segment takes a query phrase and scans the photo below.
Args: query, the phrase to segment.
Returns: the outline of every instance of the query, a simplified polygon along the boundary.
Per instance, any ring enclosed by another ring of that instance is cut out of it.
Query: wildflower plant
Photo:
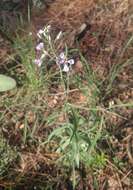
[[[43,29],[40,29],[37,33],[37,44],[35,48],[35,52],[36,52],[34,63],[38,68],[39,71],[43,70],[46,73],[44,74],[48,73],[48,69],[46,68],[51,68],[50,65],[52,63],[54,67],[57,66],[57,71],[59,70],[62,86],[64,86],[64,90],[67,92],[68,92],[69,86],[69,76],[75,61],[71,57],[69,60],[68,55],[68,51],[67,46],[62,52],[59,47],[60,41],[62,37],[63,34],[61,30],[55,37],[53,37],[51,28],[50,24]]]
[[[36,40],[37,41],[33,40],[33,36],[32,33],[28,33],[30,34],[24,36],[24,38],[20,38],[19,36],[15,39],[15,43],[16,54],[20,56],[20,61],[24,70],[25,76],[25,80],[27,85],[32,87],[32,89],[36,89],[42,87],[46,81],[46,79],[50,78],[51,74],[50,76],[51,71],[53,71],[52,76],[56,75],[59,71],[61,81],[63,85],[65,90],[68,85],[64,84],[69,80],[69,73],[71,72],[73,64],[74,64],[74,59],[68,58],[68,51],[67,46],[64,50],[60,49],[60,47],[61,39],[63,35],[62,31],[60,31],[55,37],[53,34],[52,29],[50,25],[47,26],[37,31],[36,36]],[[54,69],[52,68],[56,68],[56,70]]]

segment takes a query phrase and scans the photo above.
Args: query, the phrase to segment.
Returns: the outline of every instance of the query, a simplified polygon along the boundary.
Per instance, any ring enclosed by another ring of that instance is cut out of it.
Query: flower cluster
[[[34,62],[38,67],[42,67],[41,66],[43,62],[44,58],[46,58],[46,56],[48,56],[54,60],[56,60],[56,64],[63,70],[61,71],[68,72],[69,72],[71,68],[71,67],[74,63],[74,59],[68,59],[64,52],[60,53],[58,57],[54,49],[56,48],[52,49],[53,46],[50,46],[50,49],[51,50],[46,51],[44,46],[46,43],[46,48],[52,43],[51,40],[50,30],[51,26],[49,25],[43,29],[40,29],[37,34],[39,41],[42,41],[38,43],[35,49],[36,49],[36,60],[35,58]],[[57,41],[61,38],[62,34],[61,30],[57,35],[53,43],[57,43],[55,42]]]
[[[44,49],[44,43],[43,42],[39,42],[41,43],[37,44],[36,49],[36,60],[35,58],[34,62],[38,67],[42,67],[41,66],[43,62],[43,60],[47,54],[47,53]]]
[[[74,59],[67,59],[67,57],[64,52],[61,52],[59,56],[58,58],[57,56],[56,63],[62,70],[62,71],[66,72],[70,72],[68,71],[72,68],[71,67],[74,63]]]
[[[43,29],[41,29],[37,32],[37,36],[39,40],[40,41],[41,39],[41,42],[38,43],[35,49],[36,49],[36,60],[35,58],[34,62],[38,67],[42,67],[41,66],[43,62],[43,60],[46,56],[47,54],[48,56],[48,52],[46,50],[45,52],[43,40],[45,37],[47,40],[51,40],[51,38],[49,34],[51,26],[49,25],[47,26]]]

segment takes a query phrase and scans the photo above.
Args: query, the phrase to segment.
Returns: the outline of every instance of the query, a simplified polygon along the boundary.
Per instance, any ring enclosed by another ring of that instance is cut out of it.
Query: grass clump
[[[0,136],[0,157],[1,155],[0,162],[0,176],[1,176],[8,171],[8,168],[12,166],[13,167],[12,165],[15,160],[16,160],[17,156],[17,154],[15,150],[11,148],[9,144],[7,142],[5,138],[1,135]]]
[[[33,61],[35,58],[35,53],[33,41],[31,37],[29,36],[25,38],[27,39],[20,39],[19,35],[15,40],[15,42],[14,47],[16,51],[16,55],[18,55],[20,60],[21,65],[22,64],[23,73],[25,76],[25,80],[24,78],[23,84],[24,84],[30,88],[35,89],[40,86],[40,79],[37,73],[37,71],[33,62]]]

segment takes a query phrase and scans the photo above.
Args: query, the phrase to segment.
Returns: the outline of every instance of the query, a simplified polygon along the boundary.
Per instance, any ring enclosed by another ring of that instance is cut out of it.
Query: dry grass
[[[34,20],[33,24],[38,27],[41,26],[41,27],[47,22],[51,23],[56,25],[56,27],[61,27],[60,30],[64,29],[68,30],[71,29],[75,30],[77,28],[84,22],[92,23],[98,21],[96,22],[102,23],[115,22],[119,20],[123,21],[123,19],[128,22],[126,27],[125,30],[128,31],[132,31],[131,24],[132,26],[131,19],[131,15],[133,7],[133,3],[131,1],[125,0],[120,0],[116,1],[110,0],[106,1],[96,0],[83,0],[85,1],[79,0],[72,0],[74,1],[68,0],[56,0],[50,7],[49,9],[42,12],[40,16],[33,19]],[[119,29],[121,29],[119,27],[120,25],[115,26]],[[121,24],[123,25],[125,22]]]

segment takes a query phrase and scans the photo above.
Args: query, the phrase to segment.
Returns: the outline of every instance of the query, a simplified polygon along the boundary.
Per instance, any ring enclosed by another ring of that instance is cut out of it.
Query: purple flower
[[[45,43],[41,42],[36,46],[36,50],[39,51],[43,50],[44,46],[44,44]]]
[[[39,68],[42,64],[42,60],[40,59],[35,59],[34,62]]]
[[[74,63],[74,59],[70,59],[68,60],[65,54],[63,53],[65,52],[61,52],[59,56],[56,60],[57,65],[59,65],[62,69],[64,72],[68,72],[70,69],[72,64],[73,66]]]
[[[66,57],[66,54],[65,56],[64,52],[61,52],[59,56],[60,59],[64,59],[65,61]]]
[[[63,51],[62,54],[61,52],[58,58],[57,56],[56,62],[58,66],[59,64],[59,66],[66,63],[66,57]]]

